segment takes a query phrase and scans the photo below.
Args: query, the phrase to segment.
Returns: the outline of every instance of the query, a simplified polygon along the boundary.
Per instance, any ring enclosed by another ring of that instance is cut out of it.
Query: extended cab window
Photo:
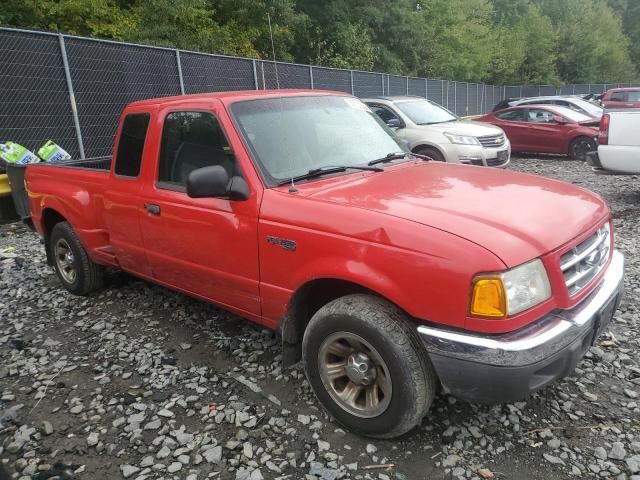
[[[223,131],[217,119],[212,113],[194,111],[170,112],[166,118],[164,123],[159,161],[158,186],[175,186],[184,187],[189,174],[196,169],[208,166],[219,165],[225,168],[230,176],[238,175],[235,158],[229,146]]]
[[[611,96],[611,101],[617,101],[622,102],[627,101],[627,97],[626,92],[614,92]]]
[[[124,119],[117,151],[117,156],[115,166],[115,174],[123,176],[133,177],[137,177],[140,172],[142,157],[150,115],[147,113],[128,114]]]

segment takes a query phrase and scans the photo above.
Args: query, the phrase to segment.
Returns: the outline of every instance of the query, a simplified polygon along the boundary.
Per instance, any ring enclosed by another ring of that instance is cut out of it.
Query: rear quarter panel
[[[92,259],[100,263],[99,255],[95,251],[109,244],[103,217],[104,205],[103,192],[109,177],[109,171],[100,171],[41,165],[28,166],[25,177],[33,223],[37,231],[43,235],[48,235],[43,216],[48,209],[55,211],[69,222]]]

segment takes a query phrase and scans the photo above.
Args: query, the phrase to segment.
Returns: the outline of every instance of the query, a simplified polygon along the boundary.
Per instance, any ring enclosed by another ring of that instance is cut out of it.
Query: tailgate
[[[640,146],[640,135],[637,133],[640,132],[640,111],[630,111],[626,112],[610,112],[609,141],[609,145],[614,146]]]

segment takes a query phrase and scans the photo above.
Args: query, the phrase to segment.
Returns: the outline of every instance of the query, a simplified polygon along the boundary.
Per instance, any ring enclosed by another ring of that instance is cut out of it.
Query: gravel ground
[[[515,159],[510,168],[573,182],[602,194],[614,212],[618,246],[627,257],[626,297],[609,331],[581,362],[574,375],[519,403],[488,407],[459,402],[441,394],[420,427],[396,441],[370,441],[343,431],[317,405],[300,367],[281,369],[278,342],[272,333],[208,305],[124,275],[112,277],[109,287],[91,299],[75,297],[63,290],[46,261],[38,238],[19,224],[0,227],[0,458],[14,478],[27,479],[292,479],[508,479],[591,478],[640,479],[640,372],[637,300],[640,295],[638,242],[639,193],[638,177],[603,177],[594,175],[585,164],[559,159]],[[367,469],[388,464],[393,467]]]

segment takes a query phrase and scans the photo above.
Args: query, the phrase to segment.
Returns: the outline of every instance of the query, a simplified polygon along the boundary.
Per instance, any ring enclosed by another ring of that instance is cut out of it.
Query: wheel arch
[[[423,148],[427,148],[432,149],[436,151],[446,160],[446,157],[441,148],[434,144],[425,143],[424,141],[423,141],[413,147],[412,147],[411,151],[415,153],[419,150]]]
[[[295,290],[287,306],[285,317],[281,321],[279,327],[283,349],[283,363],[287,366],[297,363],[301,358],[302,339],[307,326],[312,317],[320,308],[333,300],[352,294],[369,294],[380,298],[394,305],[404,311],[399,305],[380,293],[360,283],[339,278],[323,277],[308,281]]]
[[[53,265],[52,252],[51,253],[49,238],[53,229],[58,223],[67,221],[66,217],[53,207],[47,207],[42,211],[41,220],[43,231],[44,243],[47,260],[47,265]]]

